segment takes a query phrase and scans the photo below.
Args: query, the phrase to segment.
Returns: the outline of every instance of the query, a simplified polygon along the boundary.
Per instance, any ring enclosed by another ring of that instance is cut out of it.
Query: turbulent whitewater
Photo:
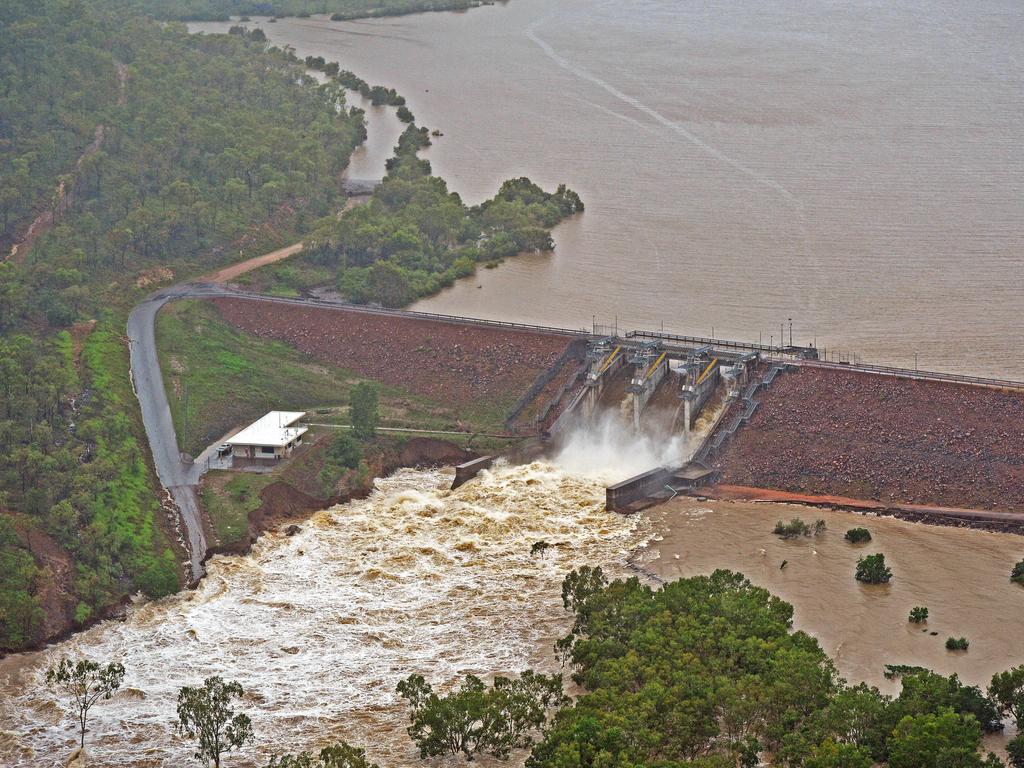
[[[371,498],[318,513],[294,536],[270,535],[261,540],[250,557],[215,558],[198,590],[137,607],[125,622],[108,622],[48,651],[0,661],[0,687],[12,694],[0,702],[0,764],[51,765],[73,748],[72,726],[39,681],[43,670],[62,653],[82,653],[97,659],[122,661],[128,673],[121,693],[96,708],[88,744],[97,761],[106,766],[182,765],[190,759],[190,749],[171,735],[177,689],[214,674],[240,681],[248,692],[243,707],[252,717],[258,741],[241,763],[264,765],[270,752],[314,747],[332,738],[365,745],[373,758],[391,767],[420,763],[405,730],[403,702],[393,693],[397,682],[414,671],[445,685],[466,673],[516,672],[528,667],[557,670],[550,644],[567,630],[568,618],[561,605],[560,582],[567,571],[582,563],[605,564],[615,573],[645,536],[645,521],[604,512],[603,485],[568,474],[552,465],[539,463],[516,467],[500,466],[452,493],[450,471],[403,471],[381,481]],[[530,545],[542,539],[554,545],[544,558],[530,558]]]

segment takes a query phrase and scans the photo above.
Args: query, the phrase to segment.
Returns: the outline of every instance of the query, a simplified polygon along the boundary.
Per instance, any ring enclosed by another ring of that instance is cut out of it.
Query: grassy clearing
[[[272,475],[214,470],[207,474],[204,480],[201,496],[201,500],[222,545],[232,545],[244,537],[248,528],[248,514],[261,506],[260,493],[264,487],[275,479]]]
[[[312,421],[321,419],[316,411],[347,406],[349,389],[361,380],[354,373],[315,361],[284,343],[256,338],[223,322],[213,307],[204,301],[185,301],[168,304],[157,316],[156,337],[164,382],[180,446],[194,456],[233,427],[243,425],[272,409],[312,411]],[[381,386],[381,426],[390,426],[441,430],[452,429],[460,417],[450,407],[395,388]]]

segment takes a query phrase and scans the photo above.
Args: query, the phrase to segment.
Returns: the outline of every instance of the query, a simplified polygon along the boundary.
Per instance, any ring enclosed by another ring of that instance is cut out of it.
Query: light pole
[[[791,347],[793,345],[792,326],[792,318],[788,318],[789,326],[789,343]]]

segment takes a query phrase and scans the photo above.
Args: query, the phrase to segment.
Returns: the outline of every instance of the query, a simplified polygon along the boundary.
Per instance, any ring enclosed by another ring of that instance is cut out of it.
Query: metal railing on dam
[[[795,365],[848,372],[859,372],[926,381],[933,381],[955,383],[1003,389],[1024,390],[1024,381],[974,376],[880,365],[835,363],[818,360],[793,360]]]

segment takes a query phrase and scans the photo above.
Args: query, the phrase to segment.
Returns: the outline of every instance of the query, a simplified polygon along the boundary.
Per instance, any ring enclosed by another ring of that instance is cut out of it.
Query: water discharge
[[[591,422],[579,425],[566,438],[554,458],[555,463],[569,473],[606,484],[612,484],[659,466],[682,464],[689,456],[691,450],[686,439],[680,434],[665,440],[659,440],[649,432],[636,432],[617,412],[605,410]]]

